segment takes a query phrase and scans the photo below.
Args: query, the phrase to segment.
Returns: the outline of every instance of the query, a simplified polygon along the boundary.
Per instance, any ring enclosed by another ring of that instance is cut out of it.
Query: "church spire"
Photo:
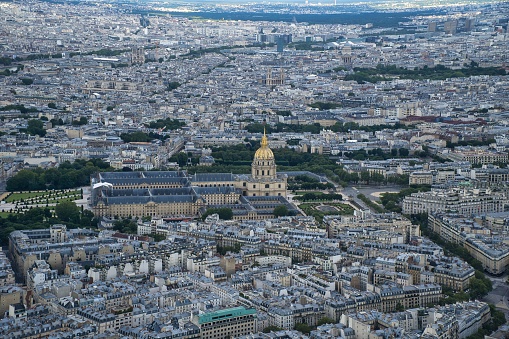
[[[260,143],[261,147],[267,147],[268,145],[268,139],[266,135],[266,129],[264,125],[264,132]]]

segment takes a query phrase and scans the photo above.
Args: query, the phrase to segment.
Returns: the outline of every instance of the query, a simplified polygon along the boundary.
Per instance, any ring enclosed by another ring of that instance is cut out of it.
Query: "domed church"
[[[277,174],[274,154],[268,145],[268,139],[264,131],[260,147],[255,153],[254,158],[252,163],[251,176],[247,181],[247,188],[244,195],[253,196],[282,196],[286,197],[287,185],[287,176]]]
[[[214,173],[198,173],[189,176],[185,171],[111,172],[100,172],[91,176],[91,205],[95,215],[100,216],[186,216],[195,217],[201,215],[207,208],[218,207],[230,207],[234,213],[234,219],[261,219],[270,218],[275,207],[283,204],[294,214],[300,213],[292,204],[287,201],[287,174],[277,174],[274,155],[269,146],[267,135],[264,130],[260,147],[255,153],[250,174]]]

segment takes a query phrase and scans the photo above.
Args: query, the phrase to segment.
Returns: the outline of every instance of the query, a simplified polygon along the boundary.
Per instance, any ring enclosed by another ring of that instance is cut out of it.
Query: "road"
[[[370,209],[367,205],[359,199],[357,197],[358,194],[364,194],[368,198],[374,201],[376,200],[375,195],[386,192],[399,192],[401,186],[390,185],[384,186],[386,185],[378,186],[363,186],[358,185],[354,186],[350,186],[342,189],[340,192],[344,197],[349,197],[349,199],[353,201],[357,204],[363,209]]]
[[[496,277],[485,274],[491,280],[493,284],[493,288],[491,292],[485,297],[481,300],[493,304],[496,308],[504,313],[507,321],[509,322],[509,285],[507,282],[508,276]],[[509,332],[509,325],[507,324],[500,327],[498,331],[492,335],[497,338],[504,338],[505,333]],[[499,334],[503,336],[500,337]]]
[[[493,288],[491,292],[483,299],[493,304],[498,308],[505,311],[509,312],[509,286],[507,283],[507,274],[501,277],[497,277],[486,275],[493,283]]]

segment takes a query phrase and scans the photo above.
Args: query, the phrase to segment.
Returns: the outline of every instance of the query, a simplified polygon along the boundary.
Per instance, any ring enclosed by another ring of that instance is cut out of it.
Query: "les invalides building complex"
[[[245,174],[217,173],[200,173],[189,176],[185,171],[110,172],[98,173],[91,178],[92,189],[91,198],[91,203],[94,214],[98,216],[121,217],[140,216],[179,217],[198,217],[209,208],[225,207],[233,209],[234,219],[263,219],[273,217],[273,211],[277,206],[284,205],[294,214],[299,214],[294,206],[286,200],[287,184],[287,175],[277,173],[274,155],[268,144],[268,139],[264,132],[260,148],[256,151],[252,164],[251,175]]]

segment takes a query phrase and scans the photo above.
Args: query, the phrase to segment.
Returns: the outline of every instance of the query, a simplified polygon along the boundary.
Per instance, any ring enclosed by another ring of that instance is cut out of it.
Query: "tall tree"
[[[70,201],[66,201],[60,203],[55,206],[55,212],[57,216],[57,218],[63,222],[72,222],[76,223],[79,222],[80,216],[80,210],[76,204],[75,202]]]

